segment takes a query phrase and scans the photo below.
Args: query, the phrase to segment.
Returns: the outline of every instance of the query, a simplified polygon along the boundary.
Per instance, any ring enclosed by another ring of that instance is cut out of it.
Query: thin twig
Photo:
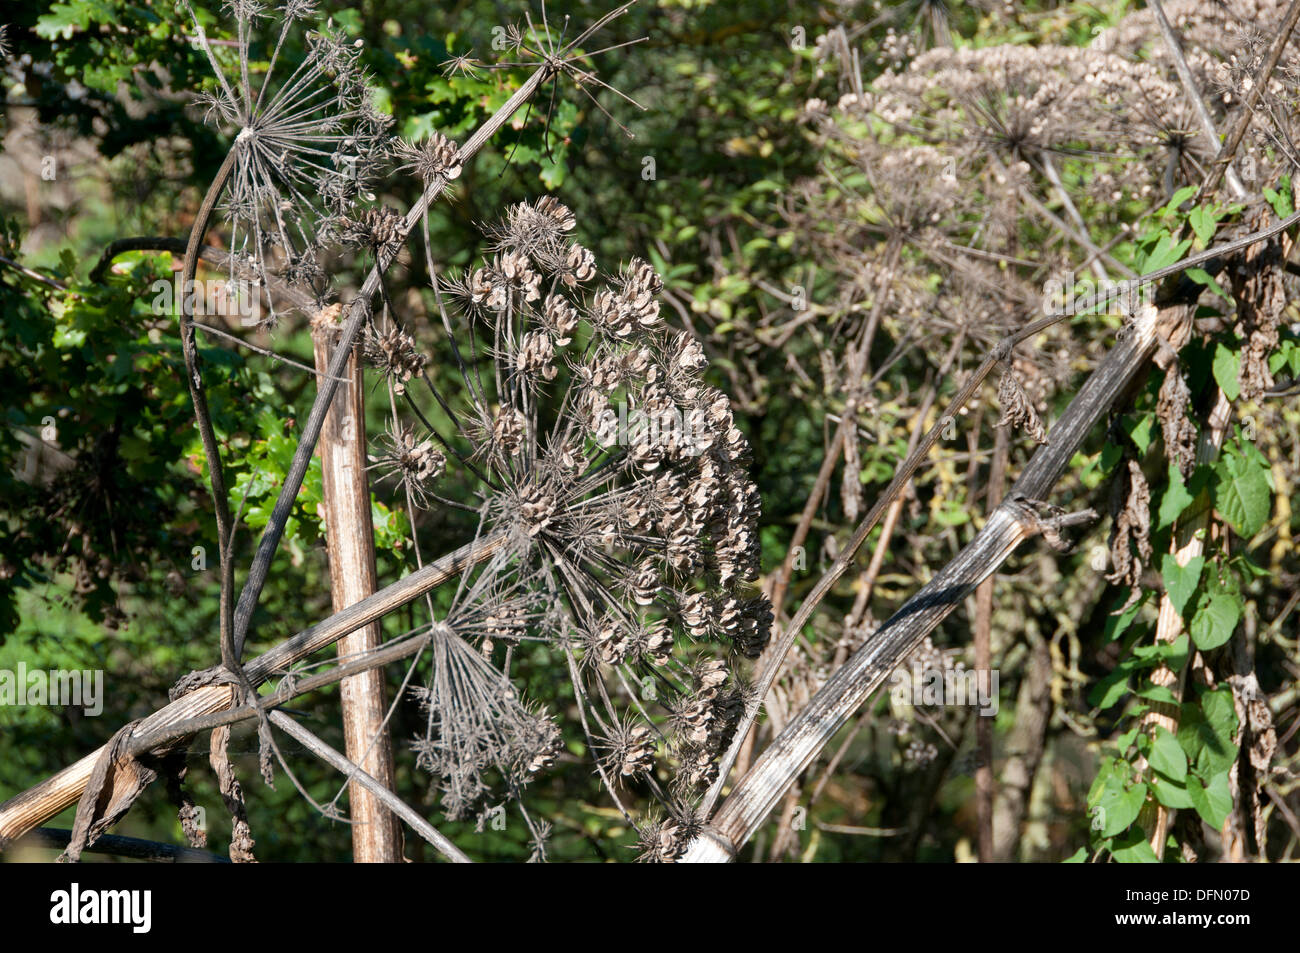
[[[470,859],[426,820],[380,783],[354,763],[281,711],[270,712],[270,720],[278,727],[305,746],[309,751],[365,788],[437,850],[454,863],[471,863]]]
[[[286,357],[270,349],[253,344],[235,335],[218,328],[198,322],[194,322],[194,327],[203,332],[232,342],[242,347],[271,358],[276,361],[306,372],[317,378],[325,378],[325,373]]]

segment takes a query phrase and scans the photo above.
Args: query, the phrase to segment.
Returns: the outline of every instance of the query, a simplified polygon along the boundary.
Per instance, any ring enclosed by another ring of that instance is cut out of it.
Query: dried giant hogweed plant
[[[491,251],[482,263],[433,286],[460,380],[457,394],[442,393],[427,374],[418,375],[452,426],[439,430],[420,412],[421,427],[387,435],[384,459],[432,498],[438,477],[475,486],[481,538],[503,538],[503,548],[478,570],[462,577],[452,612],[436,624],[433,680],[419,695],[428,715],[425,734],[415,742],[423,765],[441,778],[444,810],[455,818],[483,808],[497,778],[513,793],[556,756],[558,737],[545,714],[529,709],[509,687],[512,670],[545,656],[571,679],[583,746],[594,754],[598,774],[621,810],[654,844],[645,855],[665,859],[686,841],[691,796],[715,779],[717,754],[728,744],[747,697],[735,661],[758,656],[767,641],[772,616],[767,599],[748,587],[758,574],[758,493],[746,470],[750,447],[733,419],[728,397],[702,380],[707,361],[697,341],[666,326],[659,309],[660,279],[648,262],[634,260],[614,274],[599,274],[593,254],[573,239],[575,216],[549,196],[511,207],[501,221],[485,227]],[[371,358],[412,397],[411,361],[372,347]],[[649,796],[676,822],[635,821],[632,798]],[[438,455],[434,468],[414,459],[421,450]]]

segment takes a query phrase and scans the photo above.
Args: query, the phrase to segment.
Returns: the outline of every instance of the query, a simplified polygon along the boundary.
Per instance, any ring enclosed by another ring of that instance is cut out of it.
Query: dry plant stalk
[[[375,593],[377,585],[369,484],[366,475],[364,378],[356,347],[347,367],[348,383],[337,396],[323,427],[320,445],[322,464],[322,491],[333,609],[339,612]],[[340,691],[346,755],[387,789],[393,786],[393,763],[391,741],[385,726],[385,693],[383,670],[376,669],[342,680]],[[401,839],[396,817],[360,782],[353,780],[349,787],[354,861],[364,863],[395,863],[401,860]],[[339,640],[336,648],[340,661],[362,656],[381,647],[381,625],[376,621]],[[334,332],[328,308],[314,319],[312,330],[316,368],[323,374],[327,368]]]
[[[1162,313],[1152,306],[1143,307],[1115,346],[1082,387],[1014,485],[974,539],[897,612],[842,666],[771,744],[734,788],[712,819],[681,858],[683,862],[728,862],[754,833],[775,804],[841,726],[919,644],[958,605],[1026,539],[1050,528],[1050,521],[1040,520],[1031,502],[1044,499],[1095,422],[1142,369],[1162,338],[1191,318],[1186,306],[1176,305]]]

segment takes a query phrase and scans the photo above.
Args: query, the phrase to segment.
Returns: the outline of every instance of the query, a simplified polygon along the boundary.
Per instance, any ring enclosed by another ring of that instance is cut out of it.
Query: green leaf
[[[1168,808],[1175,809],[1191,809],[1193,805],[1185,785],[1177,782],[1157,772],[1151,781],[1151,790],[1158,803]]]
[[[1116,740],[1116,749],[1127,756],[1130,746],[1132,746],[1136,737],[1138,737],[1140,730],[1140,725],[1135,724],[1130,730],[1119,736]]]
[[[1211,210],[1203,206],[1193,209],[1188,216],[1188,221],[1201,245],[1207,248],[1211,241],[1217,228],[1218,216]]]
[[[1215,507],[1238,535],[1248,539],[1252,537],[1266,524],[1272,509],[1272,494],[1268,469],[1239,453],[1225,452],[1217,462],[1214,469],[1217,480],[1215,486]]]
[[[1240,390],[1239,384],[1240,356],[1237,349],[1226,346],[1222,341],[1216,344],[1213,360],[1212,369],[1214,378],[1230,401],[1238,400]]]
[[[1166,728],[1157,726],[1152,742],[1151,751],[1148,757],[1149,762],[1156,770],[1177,781],[1182,781],[1187,775],[1187,759],[1175,736]]]
[[[1142,264],[1142,274],[1148,274],[1173,264],[1181,259],[1192,245],[1192,239],[1175,242],[1172,236],[1166,234],[1161,237]]]
[[[1182,706],[1177,731],[1177,738],[1188,758],[1189,763],[1194,764],[1198,773],[1206,777],[1227,769],[1237,757],[1238,747],[1232,740],[1236,730],[1236,717],[1230,689],[1202,693],[1198,703],[1189,702]]]
[[[1235,704],[1231,688],[1222,687],[1217,689],[1203,693],[1200,698],[1200,705],[1206,720],[1217,735],[1224,739],[1230,740],[1235,734],[1238,726]]]
[[[1103,446],[1100,456],[1100,464],[1104,472],[1110,472],[1123,456],[1123,448],[1116,443],[1108,442]]]
[[[1147,840],[1144,832],[1140,830],[1130,831],[1125,837],[1117,839],[1111,851],[1112,855],[1117,862],[1124,863],[1158,863],[1159,859]]]
[[[89,27],[92,14],[88,4],[80,3],[66,4],[58,2],[51,7],[51,12],[38,17],[36,28],[37,35],[46,39],[70,39],[76,29],[85,30]]]
[[[1192,640],[1200,650],[1205,651],[1218,647],[1230,639],[1241,616],[1242,608],[1240,597],[1231,594],[1221,593],[1202,597],[1189,626]]]
[[[1232,806],[1232,802],[1226,771],[1215,775],[1207,785],[1195,776],[1189,776],[1186,785],[1188,796],[1200,817],[1213,828],[1217,830],[1221,828]]]
[[[1112,707],[1128,694],[1128,680],[1130,672],[1118,669],[1105,676],[1089,693],[1089,701],[1102,712]]]
[[[1175,672],[1180,671],[1185,664],[1190,654],[1190,637],[1185,633],[1177,637],[1174,642],[1160,645],[1161,653],[1167,666]]]
[[[1219,285],[1212,275],[1203,269],[1194,267],[1187,270],[1186,275],[1193,281],[1198,284],[1208,287],[1221,297],[1227,298],[1228,296]]]
[[[1136,693],[1137,696],[1148,700],[1169,704],[1178,704],[1178,699],[1173,694],[1171,690],[1165,686],[1151,685],[1146,685]]]
[[[1285,218],[1293,214],[1294,210],[1290,176],[1283,176],[1279,181],[1279,189],[1275,191],[1268,188],[1263,189],[1263,194],[1270,203],[1279,218]]]
[[[1161,498],[1158,514],[1157,529],[1161,529],[1174,523],[1177,518],[1195,498],[1187,489],[1177,464],[1170,463],[1168,469],[1168,482],[1167,487]]]
[[[1162,216],[1168,216],[1176,214],[1180,206],[1195,195],[1198,190],[1196,186],[1185,186],[1174,193],[1170,200],[1161,212]]]
[[[1154,413],[1147,413],[1141,415],[1126,428],[1131,438],[1141,454],[1145,454],[1152,441],[1156,419]]]
[[[1085,863],[1089,857],[1089,853],[1086,848],[1080,847],[1075,853],[1061,863]]]
[[[1163,554],[1162,559],[1162,576],[1171,602],[1181,617],[1184,613],[1184,608],[1197,588],[1205,561],[1203,556],[1191,557],[1185,566],[1180,566],[1174,554]]]
[[[1118,776],[1112,776],[1098,801],[1098,805],[1103,811],[1103,826],[1101,832],[1102,837],[1111,837],[1128,829],[1137,818],[1146,799],[1147,787],[1144,783],[1138,784],[1126,790],[1121,787]]]
[[[1103,634],[1107,642],[1113,641],[1121,636],[1130,626],[1140,611],[1145,599],[1141,597],[1119,614],[1111,613],[1106,617]]]

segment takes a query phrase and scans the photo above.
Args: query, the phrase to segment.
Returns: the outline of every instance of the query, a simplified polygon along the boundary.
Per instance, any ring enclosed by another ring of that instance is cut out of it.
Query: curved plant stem
[[[218,199],[229,179],[242,144],[237,140],[230,150],[208,189],[190,232],[182,270],[180,319],[180,336],[186,371],[186,381],[194,407],[196,419],[208,468],[217,524],[221,578],[220,587],[220,626],[222,663],[232,671],[237,667],[237,658],[233,650],[233,571],[231,547],[233,527],[220,453],[202,382],[193,321],[194,285],[201,242],[210,222]]]

